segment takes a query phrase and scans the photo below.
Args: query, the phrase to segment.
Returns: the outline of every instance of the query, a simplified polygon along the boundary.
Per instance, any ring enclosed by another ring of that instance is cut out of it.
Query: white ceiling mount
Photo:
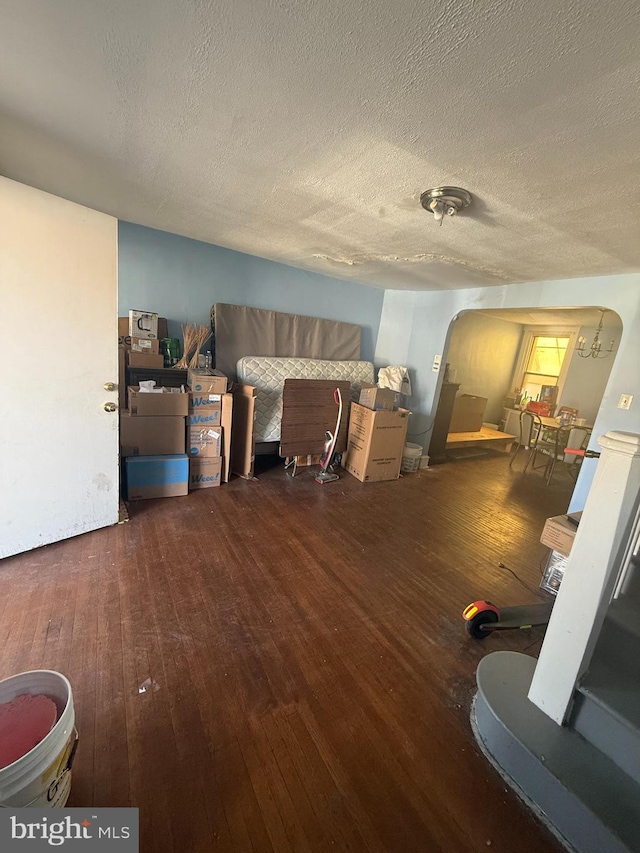
[[[452,216],[470,205],[472,201],[472,196],[467,190],[449,185],[425,190],[420,197],[420,201],[423,208],[434,215],[434,219],[441,225],[445,216]]]

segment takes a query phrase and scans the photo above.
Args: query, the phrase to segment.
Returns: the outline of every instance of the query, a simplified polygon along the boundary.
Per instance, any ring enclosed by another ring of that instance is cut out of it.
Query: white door
[[[117,306],[117,219],[0,177],[0,448],[0,558],[115,523],[118,517]],[[104,410],[107,403],[117,404],[114,413]],[[104,391],[107,382],[114,383],[114,391]]]

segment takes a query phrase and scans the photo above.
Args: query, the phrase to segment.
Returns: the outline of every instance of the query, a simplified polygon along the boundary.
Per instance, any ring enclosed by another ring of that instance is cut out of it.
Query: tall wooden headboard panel
[[[268,356],[297,357],[336,360],[359,360],[361,356],[361,327],[355,324],[285,313],[239,305],[216,303],[211,310],[211,319],[214,336],[215,367],[228,376],[235,379],[236,365],[239,359],[245,356]]]

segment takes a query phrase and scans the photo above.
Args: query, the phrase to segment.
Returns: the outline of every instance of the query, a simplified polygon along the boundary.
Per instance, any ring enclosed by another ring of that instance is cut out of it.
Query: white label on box
[[[212,430],[208,430],[207,433],[209,436],[217,440],[220,436],[220,432],[217,432]]]
[[[150,340],[149,340],[142,339],[138,340],[137,344],[140,348],[141,349],[151,349],[152,344]]]
[[[220,402],[221,400],[221,395],[219,394],[209,394],[208,397],[209,401],[214,402]]]

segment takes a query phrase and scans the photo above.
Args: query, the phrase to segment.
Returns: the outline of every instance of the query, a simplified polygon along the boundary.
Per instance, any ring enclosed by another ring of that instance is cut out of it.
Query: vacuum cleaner
[[[331,465],[342,419],[343,405],[341,390],[337,387],[334,391],[334,400],[338,408],[337,420],[335,430],[333,435],[328,429],[325,434],[325,442],[320,461],[320,470],[315,477],[316,482],[322,484],[338,480],[339,476],[331,469]]]

